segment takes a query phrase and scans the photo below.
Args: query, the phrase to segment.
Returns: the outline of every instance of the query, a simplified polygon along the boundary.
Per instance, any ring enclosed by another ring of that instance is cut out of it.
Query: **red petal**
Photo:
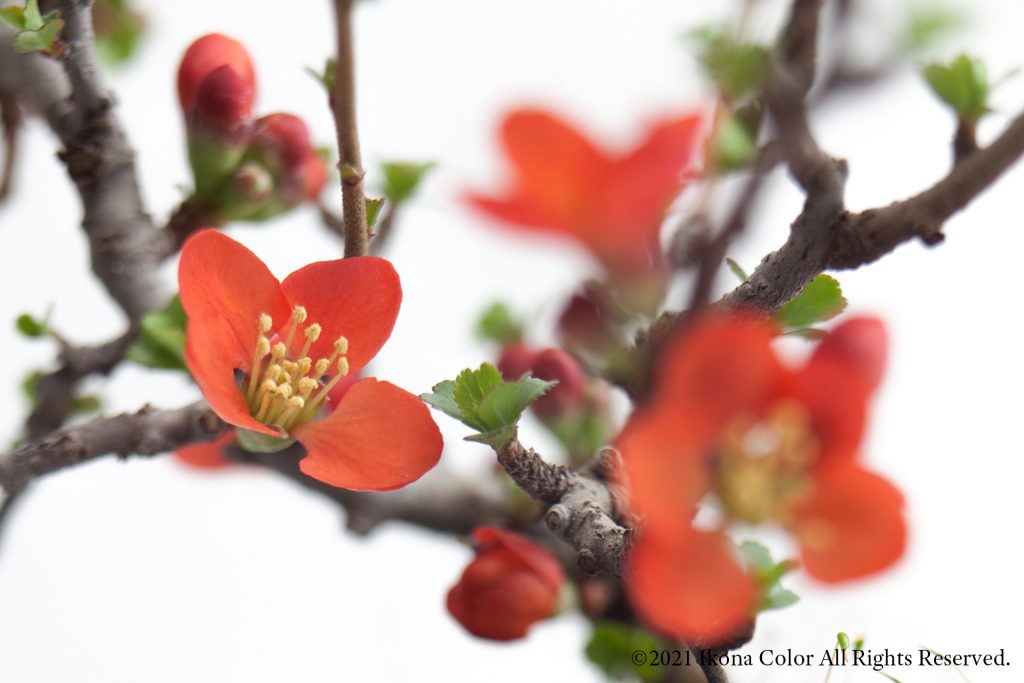
[[[194,41],[186,51],[179,68],[178,77],[178,93],[183,112],[188,112],[193,104],[200,81],[208,74],[222,65],[230,66],[248,85],[251,90],[255,89],[253,68],[247,51],[239,42],[220,34],[207,34]]]
[[[815,489],[810,498],[794,508],[792,530],[801,541],[803,563],[809,574],[823,581],[833,582],[859,578],[887,568],[902,556],[906,545],[906,526],[903,511],[903,498],[899,490],[882,477],[853,465],[840,465],[823,470],[817,480]]]
[[[754,583],[733,557],[724,535],[717,533],[693,531],[681,535],[671,542],[642,535],[631,551],[629,580],[627,584],[633,605],[644,620],[660,632],[693,645],[721,642],[745,627],[750,618],[757,592]]]
[[[887,359],[888,336],[886,328],[881,319],[873,317],[856,317],[848,319],[834,329],[818,346],[808,364],[809,369],[821,364],[835,365],[845,369],[853,376],[863,383],[868,394],[873,392],[879,384],[883,375]]]
[[[697,505],[710,486],[708,467],[706,457],[709,452],[708,444],[692,436],[701,428],[692,424],[685,415],[669,410],[646,410],[634,414],[615,443],[623,458],[624,484],[629,497],[628,505],[632,512],[642,518],[645,527],[651,534],[675,535],[689,529],[691,520]]]
[[[252,361],[251,357],[247,358],[239,348],[234,334],[223,319],[219,317],[190,318],[186,332],[185,360],[188,368],[213,411],[228,424],[279,437],[282,433],[262,424],[250,415],[248,404],[235,378],[235,369],[245,369]]]
[[[308,454],[300,463],[300,468],[305,474],[336,487],[357,490],[387,490],[401,487],[417,479],[437,463],[442,449],[442,438],[425,405],[415,396],[389,383],[372,379],[364,379],[354,384],[345,395],[337,410],[319,421],[300,426],[292,430],[291,434],[307,448]]]
[[[640,246],[657,244],[665,210],[683,188],[683,171],[693,164],[703,126],[703,114],[695,113],[675,119],[663,121],[652,128],[645,141],[631,153],[616,162],[611,173],[604,179],[605,185],[601,194],[602,212],[608,248],[635,250]]]
[[[236,463],[225,456],[224,451],[225,447],[235,443],[237,439],[235,431],[230,429],[213,441],[188,445],[180,448],[174,453],[176,460],[188,466],[201,469],[216,470],[230,467]]]
[[[676,414],[690,416],[705,436],[717,435],[727,421],[742,414],[759,415],[767,403],[776,397],[787,374],[780,364],[771,347],[773,335],[769,327],[759,320],[746,318],[732,314],[708,314],[670,342],[660,362],[656,378],[655,401],[672,406]]]
[[[292,305],[303,305],[308,313],[307,322],[321,324],[323,332],[311,348],[310,355],[314,360],[331,355],[333,342],[340,336],[345,336],[349,343],[347,355],[350,373],[355,374],[371,360],[391,334],[400,307],[402,292],[398,275],[389,261],[375,257],[358,257],[310,264],[289,275],[282,284],[285,295]],[[304,340],[301,335],[296,335],[295,345],[300,347]]]
[[[233,334],[237,351],[250,363],[256,347],[260,313],[270,314],[277,329],[282,329],[290,318],[290,307],[277,280],[262,261],[243,245],[215,230],[205,230],[192,236],[183,247],[178,272],[181,302],[190,319],[222,319]],[[214,354],[227,350],[223,348],[203,348],[203,354]]]
[[[503,145],[516,170],[516,186],[523,190],[523,194],[561,219],[565,225],[576,226],[577,232],[586,233],[597,217],[597,191],[601,178],[607,174],[610,163],[606,156],[581,134],[561,120],[544,111],[524,109],[514,112],[507,116],[502,125],[501,134]]]
[[[494,527],[477,527],[472,534],[474,540],[480,547],[478,553],[490,552],[495,548],[502,548],[512,554],[537,576],[554,592],[559,591],[564,583],[565,577],[561,565],[555,556],[546,548],[519,534]]]

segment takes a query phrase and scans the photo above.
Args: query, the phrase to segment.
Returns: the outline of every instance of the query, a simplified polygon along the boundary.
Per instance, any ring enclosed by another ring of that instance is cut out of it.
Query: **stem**
[[[368,252],[368,230],[364,197],[362,184],[364,175],[360,153],[356,116],[352,24],[352,10],[353,0],[334,0],[337,34],[337,59],[335,85],[331,100],[335,119],[340,160],[343,218],[343,228],[345,244],[344,257],[365,256]]]

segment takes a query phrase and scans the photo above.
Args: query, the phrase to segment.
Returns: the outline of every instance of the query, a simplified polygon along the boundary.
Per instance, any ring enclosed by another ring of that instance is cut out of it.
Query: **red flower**
[[[224,456],[224,448],[237,442],[237,438],[234,430],[229,430],[213,441],[192,444],[179,448],[174,454],[177,461],[190,467],[207,470],[218,470],[230,467],[237,463]]]
[[[179,101],[189,126],[199,123],[215,130],[228,131],[238,126],[250,116],[255,96],[255,79],[252,64],[247,51],[239,42],[220,34],[208,34],[194,41],[184,55],[178,71],[178,89]]]
[[[499,135],[513,169],[512,185],[499,197],[471,194],[470,203],[498,218],[528,230],[565,234],[586,246],[613,275],[640,276],[661,268],[660,228],[665,210],[684,185],[682,174],[694,162],[699,146],[703,115],[695,112],[654,124],[638,147],[624,154],[614,154],[599,148],[568,124],[543,111],[525,109],[512,112],[505,118]]]
[[[441,436],[427,409],[415,396],[389,383],[370,378],[357,381],[349,388],[335,411],[318,420],[327,396],[350,374],[358,373],[390,336],[399,308],[402,293],[397,273],[386,260],[370,257],[318,262],[303,267],[280,283],[251,251],[221,233],[206,230],[193,236],[183,247],[179,271],[180,294],[189,322],[186,332],[186,363],[214,411],[225,421],[237,427],[244,446],[277,450],[297,439],[309,452],[299,465],[303,473],[334,486],[360,490],[388,490],[411,483],[437,463],[442,447]]]
[[[553,615],[564,580],[564,574],[556,558],[546,549],[520,535],[492,527],[481,527],[474,530],[473,538],[477,545],[477,555],[464,571],[458,583],[447,594],[447,610],[467,631],[481,638],[503,641],[523,638],[532,625]]]
[[[797,371],[784,367],[772,351],[773,332],[763,323],[729,317],[709,317],[699,322],[665,350],[651,403],[632,418],[618,441],[624,458],[631,507],[641,520],[641,536],[631,557],[631,592],[635,605],[651,624],[684,639],[712,642],[736,632],[751,615],[757,589],[735,559],[724,532],[730,522],[773,523],[792,532],[799,544],[803,565],[813,577],[830,582],[854,579],[882,570],[896,561],[904,551],[906,534],[902,496],[888,481],[862,468],[856,459],[865,423],[866,405],[880,378],[885,360],[885,330],[878,319],[860,318],[847,320],[822,341],[806,365]],[[721,525],[713,530],[696,530],[690,522],[698,505],[710,493],[721,508]]]

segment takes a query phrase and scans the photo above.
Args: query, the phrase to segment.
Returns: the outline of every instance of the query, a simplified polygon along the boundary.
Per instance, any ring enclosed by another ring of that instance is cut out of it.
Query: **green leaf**
[[[782,587],[779,583],[783,576],[795,567],[796,563],[790,560],[775,562],[766,547],[759,543],[752,541],[745,541],[739,546],[746,565],[757,585],[759,597],[755,608],[757,612],[789,606],[799,600],[798,596],[789,590]]]
[[[461,372],[456,379],[453,394],[454,399],[462,414],[464,423],[482,432],[488,431],[502,425],[489,425],[482,420],[478,412],[479,407],[487,393],[503,382],[500,372],[492,365],[485,363],[477,370],[467,369]]]
[[[618,681],[640,681],[644,683],[650,683],[659,679],[664,673],[661,667],[651,666],[638,666],[632,661],[633,653],[637,651],[661,650],[665,645],[661,640],[641,627],[610,621],[599,621],[594,623],[592,632],[585,648],[585,656],[610,679]]]
[[[385,198],[377,198],[365,197],[366,215],[368,228],[372,229],[379,217],[385,202]]]
[[[801,293],[786,303],[775,316],[774,321],[784,328],[803,328],[815,323],[831,319],[843,311],[847,307],[847,302],[842,293],[839,283],[832,276],[821,274],[811,281]]]
[[[732,272],[743,282],[747,281],[750,278],[743,268],[734,260],[730,258],[726,258],[725,261]]]
[[[523,325],[507,305],[502,302],[496,302],[487,308],[479,318],[475,328],[477,335],[481,338],[503,344],[519,341],[523,335]]]
[[[63,20],[57,19],[44,25],[39,30],[23,30],[15,36],[13,43],[14,50],[22,53],[41,52],[53,56],[59,55],[63,48],[63,44],[59,40],[59,36],[63,28]]]
[[[844,651],[849,650],[850,646],[850,640],[848,634],[844,632],[840,631],[837,635],[837,642],[840,648]]]
[[[436,166],[433,162],[418,163],[408,162],[383,162],[380,167],[383,177],[382,192],[387,199],[396,205],[409,199],[415,192],[427,172]]]
[[[458,420],[462,421],[462,412],[455,401],[453,393],[454,392],[455,382],[451,380],[445,380],[432,387],[432,393],[419,395],[420,399],[431,406]]]
[[[101,399],[97,395],[91,394],[76,396],[72,399],[69,408],[69,412],[71,416],[83,416],[98,412],[102,407]]]
[[[754,133],[748,129],[740,119],[731,114],[727,114],[719,121],[712,144],[711,154],[714,167],[719,170],[725,172],[736,170],[749,166],[757,156],[758,150]]]
[[[32,371],[25,376],[20,383],[21,390],[24,396],[33,409],[39,402],[38,384],[40,380],[46,373],[42,370],[37,369]]]
[[[754,568],[760,572],[768,572],[776,565],[771,556],[769,550],[762,544],[752,541],[744,541],[740,546],[742,554],[748,565]]]
[[[142,318],[140,335],[126,351],[126,358],[146,367],[160,369],[187,370],[184,357],[185,331],[187,317],[181,305],[179,296],[175,296],[163,310],[147,314]]]
[[[310,67],[306,67],[306,71],[324,86],[329,95],[333,93],[335,85],[337,65],[335,58],[328,58],[325,63],[322,73]]]
[[[960,119],[976,121],[989,110],[987,102],[990,90],[985,62],[962,53],[948,65],[934,64],[927,66],[924,71],[924,77],[935,94],[944,102],[951,107]]]
[[[492,365],[484,363],[477,370],[467,369],[460,373],[454,382],[444,381],[434,386],[431,394],[420,395],[422,400],[475,430],[478,434],[469,436],[468,440],[480,441],[497,447],[513,437],[518,420],[528,405],[556,384],[532,377],[528,374],[514,382],[504,382],[498,370]]]
[[[50,330],[48,324],[48,316],[42,320],[38,320],[28,313],[23,313],[16,318],[15,323],[16,330],[24,336],[30,338],[40,338],[49,334]]]
[[[25,9],[17,6],[0,7],[0,19],[9,26],[17,31],[21,31],[26,28]]]
[[[719,27],[707,26],[692,32],[689,37],[696,43],[698,59],[708,76],[728,99],[735,101],[753,94],[760,89],[769,64],[770,52],[767,47],[751,43],[737,42]]]
[[[101,60],[109,66],[118,66],[126,62],[134,55],[145,29],[145,24],[140,14],[131,10],[125,0],[98,0],[94,6],[94,23],[96,27],[96,45]]]

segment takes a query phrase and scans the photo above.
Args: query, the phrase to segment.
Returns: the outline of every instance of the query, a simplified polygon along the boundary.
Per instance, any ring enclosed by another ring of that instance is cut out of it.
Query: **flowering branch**
[[[343,205],[343,223],[346,257],[363,256],[368,253],[368,229],[363,185],[364,171],[362,167],[356,118],[352,20],[353,0],[334,0],[337,36],[337,67],[331,102],[335,118],[340,159],[341,184]]]

